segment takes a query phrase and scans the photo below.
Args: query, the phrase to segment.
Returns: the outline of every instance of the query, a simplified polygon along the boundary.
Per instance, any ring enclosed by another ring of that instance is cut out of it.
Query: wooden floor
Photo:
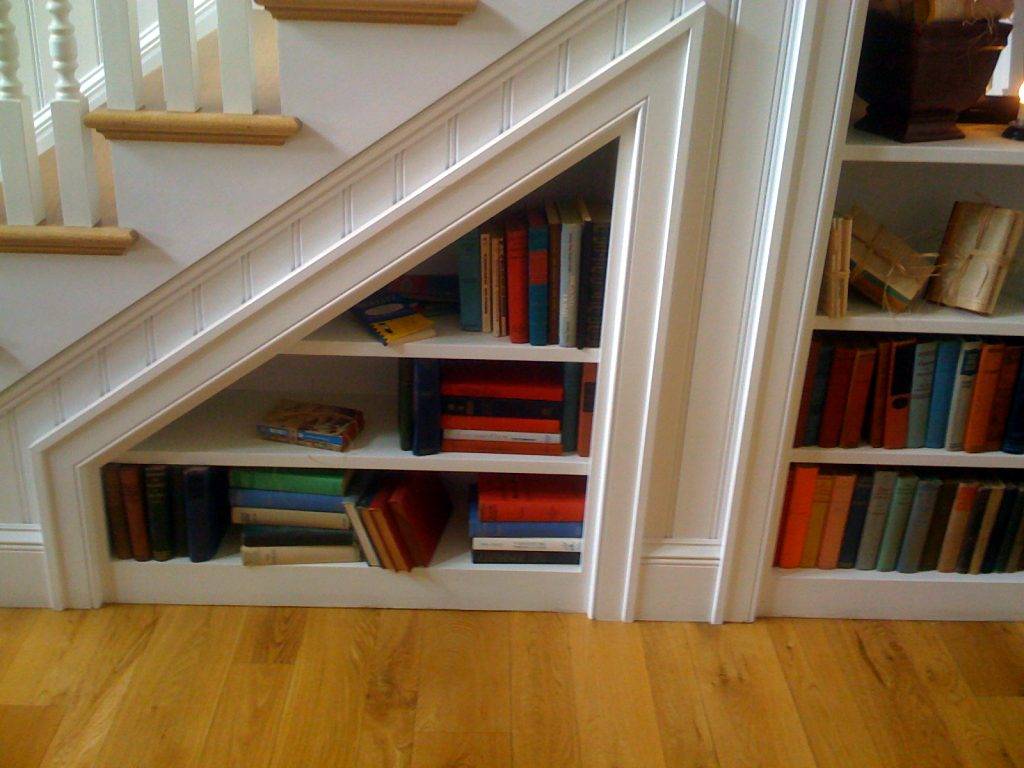
[[[0,767],[37,766],[247,766],[418,766],[641,766],[645,768],[691,766],[879,766],[1024,767],[1024,625],[772,620],[749,625],[615,624],[562,615],[266,608],[114,606],[90,613],[0,609]]]

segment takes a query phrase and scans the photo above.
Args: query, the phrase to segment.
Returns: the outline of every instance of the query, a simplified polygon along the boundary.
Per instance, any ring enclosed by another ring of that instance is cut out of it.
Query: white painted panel
[[[718,568],[716,563],[703,564],[654,562],[645,562],[641,568],[637,599],[637,619],[656,621],[708,621]]]
[[[20,549],[0,549],[0,574],[3,574],[3,588],[0,594],[0,606],[9,607],[48,607],[47,574],[43,549],[39,547]]]
[[[625,45],[627,49],[635,46],[669,22],[673,17],[674,10],[677,0],[630,0],[626,5]]]
[[[144,325],[140,323],[123,333],[107,345],[105,354],[107,378],[110,388],[114,389],[147,367],[149,359],[148,344]]]
[[[180,346],[194,336],[196,330],[194,302],[190,293],[179,297],[156,313],[152,318],[153,336],[153,343],[157,357],[161,358]]]
[[[244,293],[242,268],[240,259],[230,261],[225,267],[205,279],[202,286],[203,328],[209,328],[238,308],[243,302]]]
[[[571,39],[569,51],[568,84],[572,87],[612,60],[615,49],[617,12],[613,9],[596,19],[593,23]]]
[[[557,94],[559,67],[559,58],[557,49],[541,57],[513,78],[512,113],[512,123],[516,124],[551,100]]]
[[[404,156],[405,178],[405,191],[407,196],[431,180],[447,168],[449,145],[449,131],[446,125],[440,125],[430,131],[406,150]]]
[[[498,87],[490,90],[473,101],[460,111],[458,122],[458,148],[457,156],[460,161],[499,135],[501,130],[502,112],[502,88]]]
[[[99,359],[97,355],[89,355],[60,378],[60,401],[64,420],[69,419],[91,405],[99,398],[102,392],[102,385]]]
[[[292,239],[290,231],[285,230],[254,249],[249,255],[249,269],[251,273],[251,287],[253,296],[257,296],[277,283],[291,272],[292,266]]]
[[[15,443],[16,432],[13,427],[13,413],[0,418],[0,523],[22,523],[30,518],[22,490],[22,480],[19,473],[18,448]]]
[[[344,195],[340,191],[330,197],[302,218],[301,229],[302,263],[307,263],[314,259],[343,236],[345,229]]]
[[[355,228],[362,226],[391,205],[394,198],[394,163],[393,158],[389,157],[372,168],[352,185],[353,220]]]
[[[57,424],[57,417],[56,404],[52,387],[45,387],[15,409],[15,425],[20,445],[23,449],[29,447],[40,437],[54,428]]]

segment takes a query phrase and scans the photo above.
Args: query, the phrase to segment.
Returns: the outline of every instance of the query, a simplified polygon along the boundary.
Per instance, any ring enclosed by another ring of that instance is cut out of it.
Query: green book
[[[352,469],[259,468],[258,468],[231,468],[228,482],[232,488],[250,489],[341,496],[346,493],[354,473]]]
[[[147,526],[153,559],[160,561],[170,560],[174,555],[174,543],[171,516],[171,508],[169,495],[168,470],[167,465],[147,465],[144,469],[144,491],[146,502],[146,510]]]
[[[897,478],[888,511],[879,551],[876,569],[880,571],[891,571],[895,570],[919,480],[917,476],[909,473],[901,473]]]
[[[398,384],[399,388],[398,395],[398,419],[400,442],[400,448],[404,451],[412,451],[414,417],[413,410],[413,360],[409,358],[400,358],[399,365]]]

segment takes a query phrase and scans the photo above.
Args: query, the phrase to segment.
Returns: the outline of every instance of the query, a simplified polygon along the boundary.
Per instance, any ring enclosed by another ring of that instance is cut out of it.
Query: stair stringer
[[[702,227],[711,169],[709,161],[688,162],[698,85],[697,68],[705,13],[700,5],[456,162],[450,153],[451,118],[434,127],[449,137],[447,166],[409,195],[400,195],[400,153],[385,155],[386,178],[396,192],[390,206],[363,222],[352,209],[354,184],[322,191],[316,211],[290,210],[257,243],[252,240],[165,300],[163,307],[178,322],[159,333],[177,332],[182,339],[165,354],[157,354],[159,332],[153,314],[99,348],[18,407],[22,415],[54,407],[64,418],[25,450],[24,492],[37,514],[44,535],[49,604],[54,607],[96,607],[112,595],[98,467],[289,346],[332,317],[615,137],[620,143],[612,249],[620,255],[609,275],[610,312],[602,345],[608,352],[600,374],[598,397],[608,403],[592,459],[597,518],[591,523],[585,579],[580,580],[577,608],[599,618],[629,619],[648,484],[647,476],[659,390],[656,374],[665,352],[662,303],[678,263],[691,280],[704,261],[703,237],[680,238],[680,225]],[[73,412],[69,396],[83,397],[82,372],[98,377],[101,393]],[[256,263],[283,274],[272,286],[258,293],[253,285]],[[135,350],[138,356],[134,371],[115,383],[111,371]],[[371,604],[374,597],[346,584],[345,604]],[[318,236],[328,241],[309,258],[302,256]],[[676,328],[673,341],[695,335],[696,327]],[[344,224],[341,235],[327,227],[338,211]]]

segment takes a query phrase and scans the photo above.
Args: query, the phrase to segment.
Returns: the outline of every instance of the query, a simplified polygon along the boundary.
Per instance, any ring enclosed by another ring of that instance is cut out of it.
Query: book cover
[[[1009,484],[1005,486],[1000,506],[987,540],[987,544],[982,555],[979,569],[979,573],[990,573],[995,572],[998,559],[1020,499],[1020,488],[1015,485]]]
[[[557,206],[548,200],[545,204],[545,213],[548,226],[549,237],[548,287],[548,344],[555,345],[559,343],[559,297],[561,273],[560,263],[561,225]]]
[[[442,416],[451,416],[508,419],[527,419],[558,422],[563,418],[563,401],[553,400],[531,400],[504,398],[443,396],[441,400]]]
[[[364,427],[364,416],[360,410],[345,407],[288,400],[282,400],[256,424],[259,434],[266,439],[338,451],[346,451]]]
[[[894,340],[890,358],[888,397],[886,404],[886,413],[883,437],[883,447],[891,449],[905,448],[909,423],[909,408],[913,376],[916,340],[912,339]]]
[[[229,473],[229,483],[232,488],[240,488],[340,496],[345,494],[355,473],[352,469],[265,468],[230,468]]]
[[[1016,383],[1021,365],[1022,354],[1024,347],[1014,344],[1007,344],[1004,349],[1003,358],[990,412],[985,446],[984,451],[998,451],[1002,447]]]
[[[344,516],[348,521],[364,558],[371,567],[381,567],[381,561],[362,514],[364,508],[372,498],[378,479],[377,473],[372,471],[361,471],[353,482],[349,493],[344,497],[345,511]],[[325,514],[323,513],[303,513],[307,514]]]
[[[946,431],[950,413],[955,379],[957,374],[957,363],[960,352],[960,341],[955,338],[938,341],[935,367],[925,440],[925,447],[939,449],[945,447]]]
[[[400,449],[404,451],[411,451],[412,447],[414,423],[413,396],[413,377],[414,361],[410,358],[400,358],[398,362],[398,425],[400,445]]]
[[[258,507],[231,506],[231,522],[242,525],[288,526],[295,527],[347,530],[351,529],[351,521],[346,507],[346,512],[326,512]]]
[[[967,572],[971,574],[980,574],[994,529],[1007,496],[1007,488],[1002,482],[994,483],[980,522],[977,535],[968,565]],[[1014,501],[1011,497],[1009,501],[1011,510]]]
[[[806,426],[803,438],[802,445],[817,445],[820,432],[822,415],[827,394],[832,361],[834,353],[834,346],[829,341],[823,341],[819,354],[816,367],[813,374]]]
[[[521,431],[506,431],[483,429],[443,428],[442,435],[443,441],[505,442],[538,445],[557,445],[561,454],[561,432]]]
[[[168,480],[170,497],[171,517],[171,524],[174,543],[173,547],[174,557],[188,557],[188,549],[187,515],[185,508],[186,493],[184,475],[184,466],[171,466],[168,470]]]
[[[582,540],[578,538],[541,538],[537,537],[509,538],[474,537],[471,544],[473,550],[525,551],[550,552],[582,552]]]
[[[528,212],[528,319],[530,344],[536,346],[546,346],[548,342],[548,316],[549,304],[548,299],[549,235],[547,219],[543,211],[536,209]]]
[[[581,215],[590,226],[589,236],[590,240],[588,258],[581,262],[581,270],[586,270],[585,277],[581,276],[581,286],[585,286],[585,293],[581,288],[578,333],[578,347],[599,348],[601,339],[604,298],[610,242],[611,205],[608,201],[591,201],[580,201]]]
[[[528,229],[526,220],[522,216],[512,215],[505,222],[505,250],[507,265],[508,319],[510,342],[515,343],[529,343],[529,270]]]
[[[857,344],[839,440],[840,447],[855,448],[860,446],[864,430],[865,418],[877,356],[877,348],[867,344]]]
[[[923,549],[917,567],[919,571],[931,571],[937,568],[944,537],[948,526],[953,504],[956,498],[959,485],[958,480],[946,478],[942,480],[936,499]]]
[[[430,338],[436,335],[433,321],[421,313],[419,303],[393,293],[377,293],[357,304],[352,310],[352,315],[379,341],[386,346]]]
[[[497,225],[491,237],[491,259],[492,281],[494,291],[492,298],[492,334],[497,337],[504,337],[509,335],[509,297],[508,274],[508,254],[502,225]]]
[[[282,491],[272,491],[248,488],[230,488],[229,495],[231,506],[312,511],[321,512],[345,512],[344,500],[343,496]]]
[[[152,559],[146,515],[144,491],[143,469],[141,465],[124,464],[118,467],[122,498],[133,558],[138,561],[147,561]]]
[[[496,360],[492,361],[450,360],[444,362],[440,383],[440,397],[492,398],[553,401],[560,402],[563,398],[563,380],[561,366],[557,363]]]
[[[429,567],[451,514],[452,504],[447,491],[435,473],[404,473],[395,483],[387,502],[389,514],[409,552],[412,566]]]
[[[939,492],[942,486],[942,481],[934,477],[920,478],[915,492],[896,566],[898,571],[904,573],[916,573],[919,569],[922,556],[929,532]]]
[[[596,397],[597,371],[597,363],[583,363],[580,389],[577,438],[577,452],[579,456],[584,457],[590,456],[592,431]]]
[[[334,563],[346,563],[359,562],[361,558],[358,548],[352,545],[282,546],[252,546],[243,544],[240,549],[243,566],[292,565]]]
[[[857,476],[843,534],[836,567],[841,568],[854,568],[861,537],[874,482],[873,473],[869,472],[863,472]]]
[[[478,512],[481,522],[549,522],[582,523],[584,517],[586,493],[586,477],[580,476],[507,474],[481,474],[478,478],[477,492]]]
[[[533,565],[552,564],[579,565],[581,561],[581,552],[575,552],[505,550],[471,550],[471,556],[473,564],[529,564]]]
[[[216,553],[226,530],[228,521],[227,472],[223,468],[213,467],[188,467],[184,471],[186,497],[185,504],[187,521],[189,558],[194,562],[202,562],[211,559]]]
[[[101,480],[109,539],[114,556],[118,559],[132,559],[132,550],[127,521],[122,497],[120,475],[120,465],[111,463],[103,466],[101,473]]]
[[[559,456],[563,453],[560,442],[547,444],[515,441],[486,441],[443,438],[440,451],[447,453],[456,452],[531,455],[540,455]]]
[[[1001,539],[995,559],[993,572],[1007,572],[1014,543],[1021,531],[1024,518],[1024,488],[1018,487],[1014,506]]]
[[[777,550],[777,565],[782,568],[796,568],[800,566],[811,516],[815,487],[819,472],[818,466],[809,465],[795,465],[792,469],[792,478],[780,529]]]
[[[383,542],[388,551],[390,559],[398,571],[411,571],[415,563],[409,545],[402,536],[393,512],[389,505],[389,500],[395,486],[395,480],[390,478],[383,482],[370,505],[370,512],[374,517]]]
[[[900,473],[897,478],[887,514],[878,553],[876,569],[880,571],[891,571],[895,570],[919,479],[916,475],[908,473]]]
[[[317,528],[281,525],[245,524],[242,528],[242,546],[262,547],[352,545],[354,541],[354,535],[350,529]]]
[[[374,485],[368,498],[361,498],[357,511],[373,547],[363,551],[368,553],[374,552],[378,566],[390,570],[396,570],[395,563],[386,547],[381,533],[376,514],[376,510],[372,507],[373,499],[378,488]]]
[[[813,337],[810,343],[808,357],[805,369],[800,402],[794,433],[794,447],[800,447],[804,445],[804,439],[807,429],[807,425],[810,409],[812,392],[823,342],[819,337]]]
[[[955,571],[959,554],[970,519],[976,499],[979,495],[979,484],[975,481],[961,481],[954,499],[936,567],[936,571],[949,573]]]
[[[955,571],[964,574],[969,572],[970,565],[986,514],[995,499],[996,508],[1001,500],[1001,490],[996,488],[991,482],[980,485],[964,531],[964,537],[957,555]]]
[[[945,450],[956,451],[963,450],[965,429],[968,413],[970,408],[975,380],[977,373],[981,347],[981,341],[964,339],[961,343],[961,347],[957,365],[957,374],[954,382],[945,443]]]
[[[852,344],[837,344],[833,355],[817,444],[824,448],[838,448],[854,365],[858,349]]]
[[[888,397],[889,376],[893,343],[882,338],[876,342],[877,347],[876,370],[871,401],[871,410],[869,426],[869,442],[872,447],[878,448],[883,447],[884,439],[884,430]]]
[[[898,473],[890,470],[877,470],[874,475],[874,481],[859,545],[855,567],[860,570],[874,570],[878,562],[878,554],[886,524],[890,505],[892,501],[897,480]]]
[[[816,566],[822,569],[833,569],[837,567],[844,533],[858,477],[854,472],[841,471],[834,476],[832,492],[826,516]]]
[[[559,345],[569,347],[577,347],[577,320],[580,277],[583,222],[575,203],[559,202],[558,208],[561,225],[559,303]]]
[[[456,241],[452,247],[457,256],[460,327],[467,331],[482,331],[481,237],[479,229],[474,229]]]
[[[986,450],[989,420],[999,379],[1005,345],[1001,343],[983,342],[981,349],[977,372],[965,426],[963,448],[967,452],[981,452]]]
[[[441,399],[441,376],[440,361],[432,359],[415,359],[413,367],[413,419],[412,452],[416,455],[429,455],[438,453],[441,449],[440,405]]]
[[[834,487],[835,475],[818,472],[812,496],[811,513],[809,518],[802,552],[799,564],[800,568],[811,568],[816,566],[825,521],[829,508]]]
[[[1024,453],[1024,365],[1022,365],[1015,382],[1011,405],[1007,420],[1002,448],[1004,452],[1018,455]]]
[[[479,246],[479,263],[481,286],[481,314],[480,331],[487,333],[492,333],[497,297],[497,283],[491,239],[495,235],[490,228],[481,228]]]
[[[164,465],[147,465],[144,469],[144,481],[147,521],[150,545],[153,559],[160,561],[167,561],[173,557],[174,549],[168,481],[168,467]]]
[[[563,363],[563,398],[561,416],[562,448],[564,452],[575,452],[577,447],[579,407],[582,378],[582,363]]]
[[[479,502],[477,496],[477,491],[474,487],[470,492],[469,503],[469,537],[512,538],[537,537],[560,538],[581,538],[583,534],[583,522],[535,521],[481,521],[479,515]]]
[[[922,448],[925,443],[938,346],[936,341],[919,342],[915,347],[910,399],[908,414],[907,448]]]
[[[555,442],[561,441],[561,422],[557,419],[539,419],[515,417],[510,417],[451,415],[442,413],[441,424],[443,430],[465,430],[512,433],[541,433],[557,436]],[[480,438],[461,438],[465,439],[482,439]],[[454,435],[445,435],[450,438]]]

